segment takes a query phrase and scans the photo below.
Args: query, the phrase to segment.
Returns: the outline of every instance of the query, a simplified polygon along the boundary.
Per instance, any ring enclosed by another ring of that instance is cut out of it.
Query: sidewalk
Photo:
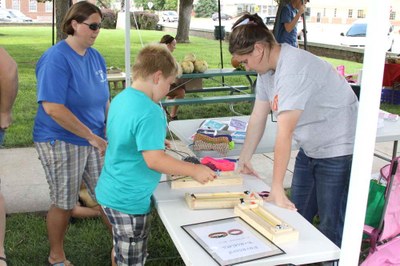
[[[49,189],[45,177],[44,172],[35,149],[33,148],[16,148],[14,149],[0,149],[0,168],[1,190],[5,198],[6,203],[7,213],[39,212],[43,211],[47,211],[50,204],[49,195]],[[270,185],[272,178],[273,153],[255,155],[252,162],[254,167],[263,177],[266,183]],[[380,143],[376,145],[376,153],[387,157],[391,157],[393,145],[390,141],[387,143]],[[293,166],[296,152],[293,152],[286,175],[284,187],[290,187]],[[381,167],[387,163],[387,162],[375,157],[374,158],[372,173],[378,172]],[[188,151],[181,142],[176,140],[177,150]]]

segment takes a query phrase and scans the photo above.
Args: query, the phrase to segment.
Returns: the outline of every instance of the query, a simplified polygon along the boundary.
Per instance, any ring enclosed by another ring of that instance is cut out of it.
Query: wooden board
[[[250,204],[263,204],[263,199],[258,194],[253,192],[246,191],[244,192],[232,192],[210,193],[185,193],[185,199],[190,209],[210,209],[229,208],[233,208],[239,203],[244,202]]]
[[[171,188],[173,189],[188,188],[203,187],[226,186],[242,185],[243,183],[243,178],[238,174],[233,171],[228,171],[224,172],[220,172],[219,176],[213,181],[211,181],[205,184],[202,184],[190,177],[180,176],[167,175],[167,179],[170,180]]]
[[[262,205],[241,203],[235,206],[234,213],[240,217],[262,234],[276,244],[289,242],[298,240],[299,236],[299,232],[291,226],[261,206]]]

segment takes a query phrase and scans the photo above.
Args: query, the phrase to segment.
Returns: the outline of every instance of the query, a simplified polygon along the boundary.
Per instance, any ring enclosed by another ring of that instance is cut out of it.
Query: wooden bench
[[[181,105],[200,104],[226,103],[228,103],[247,102],[245,101],[254,102],[255,100],[255,95],[253,94],[242,94],[238,95],[225,95],[221,96],[199,97],[186,97],[182,99],[177,99],[169,100],[165,99],[161,101],[162,106],[166,107],[167,106]]]

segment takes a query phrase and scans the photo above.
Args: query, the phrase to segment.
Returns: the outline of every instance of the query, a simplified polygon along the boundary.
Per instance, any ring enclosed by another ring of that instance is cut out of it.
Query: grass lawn
[[[36,90],[35,67],[36,63],[45,50],[51,46],[51,27],[32,27],[21,26],[17,27],[0,27],[1,46],[5,48],[18,63],[20,88],[14,108],[14,123],[8,130],[5,142],[6,148],[32,146],[32,128],[37,106],[36,101]],[[48,245],[44,217],[40,215],[24,214],[17,214],[7,217],[6,252],[10,265],[41,265],[46,264],[48,253]],[[66,237],[65,248],[68,258],[76,265],[109,265],[109,256],[111,248],[111,237],[104,226],[100,219],[87,219],[71,223]],[[184,265],[169,236],[155,212],[153,212],[154,221],[149,246],[150,257],[148,265]],[[124,68],[124,31],[102,29],[95,46],[105,58],[108,66]],[[193,52],[197,58],[206,60],[211,68],[220,67],[219,41],[212,40],[196,37],[191,37],[191,44],[178,44],[174,55],[180,62],[186,53]],[[217,104],[213,105],[187,105],[180,108],[179,115],[180,119],[203,118],[233,115],[226,104]],[[144,44],[158,41],[164,33],[159,31],[133,31],[131,33],[131,45],[132,63],[141,45],[141,39]],[[334,66],[345,65],[346,73],[355,73],[357,69],[363,68],[361,64],[348,61],[344,61],[324,58]],[[227,43],[223,43],[224,64],[225,68],[230,68],[230,57],[227,47]],[[383,105],[382,108],[394,113],[400,114],[400,106],[388,105]],[[250,114],[250,105],[240,104],[236,109],[244,114]],[[228,81],[233,84],[247,84],[245,78],[232,78]],[[213,85],[211,81],[206,81],[205,85],[209,86]]]

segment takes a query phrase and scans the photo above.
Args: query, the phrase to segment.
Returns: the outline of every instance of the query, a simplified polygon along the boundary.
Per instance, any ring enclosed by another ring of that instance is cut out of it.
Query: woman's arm
[[[273,178],[271,188],[271,192],[268,198],[269,201],[273,201],[278,206],[290,209],[296,210],[295,206],[287,197],[284,190],[283,183],[288,164],[290,159],[293,133],[296,127],[298,121],[302,112],[301,110],[294,110],[292,111],[284,111],[279,114],[277,135],[276,137],[274,153],[274,157]]]
[[[249,120],[245,141],[239,157],[238,169],[241,173],[250,174],[257,176],[259,175],[254,171],[250,161],[264,133],[265,128],[267,121],[268,115],[270,112],[270,105],[268,101],[264,101],[256,100],[254,107]]]
[[[4,129],[9,127],[12,121],[11,111],[17,95],[18,89],[18,76],[17,65],[15,61],[6,51],[6,50],[0,47],[0,56],[1,60],[0,65],[0,129]]]

